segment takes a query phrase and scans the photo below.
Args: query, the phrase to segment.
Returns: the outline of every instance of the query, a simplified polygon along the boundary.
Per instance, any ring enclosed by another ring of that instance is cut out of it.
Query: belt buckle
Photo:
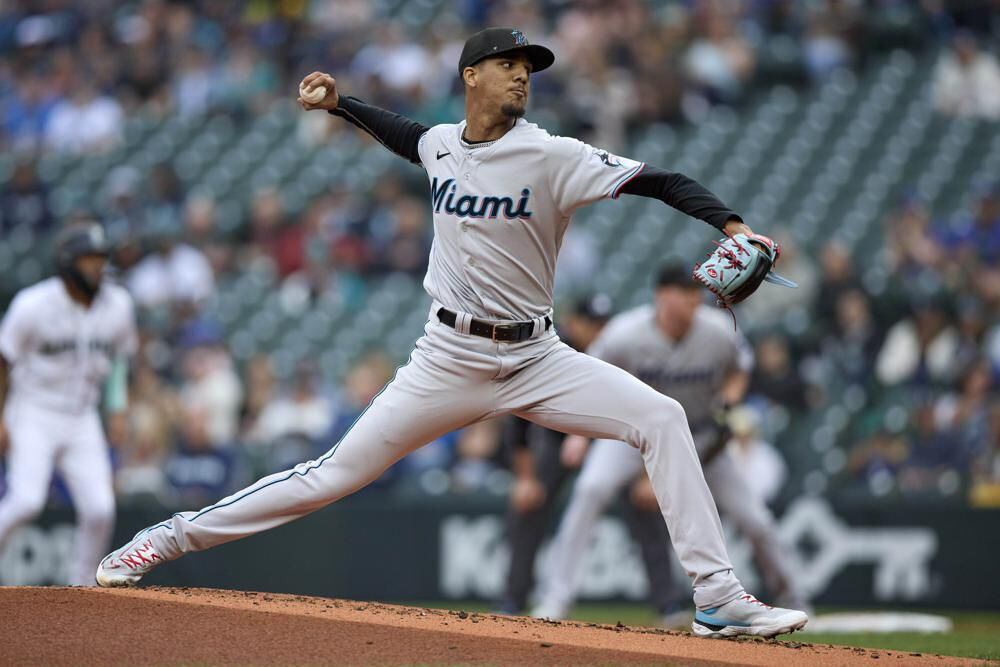
[[[497,338],[497,332],[501,330],[503,331],[507,331],[511,330],[518,325],[500,324],[494,324],[492,328],[491,334],[491,338],[492,342],[510,342],[508,341],[502,341]]]

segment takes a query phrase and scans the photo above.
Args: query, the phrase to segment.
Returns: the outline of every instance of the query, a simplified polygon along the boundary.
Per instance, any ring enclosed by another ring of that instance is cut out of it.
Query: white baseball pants
[[[110,541],[115,516],[115,502],[109,453],[98,413],[94,410],[76,415],[33,405],[17,399],[8,401],[4,413],[4,420],[9,436],[9,449],[7,457],[7,493],[0,501],[0,550],[15,527],[33,519],[42,511],[47,499],[54,469],[58,470],[65,481],[75,509],[77,521],[73,554],[68,573],[68,584],[73,585],[94,585],[94,572]]]
[[[278,526],[327,505],[367,485],[403,456],[441,435],[483,419],[511,412],[552,429],[598,438],[613,438],[630,443],[640,451],[682,565],[694,580],[694,602],[701,608],[715,607],[735,598],[744,590],[732,571],[717,510],[704,478],[683,409],[677,402],[660,394],[622,370],[578,352],[561,342],[552,330],[520,343],[501,343],[461,333],[437,321],[433,306],[431,318],[408,361],[362,414],[346,435],[320,458],[269,476],[201,511],[180,513],[144,531],[165,561]]]

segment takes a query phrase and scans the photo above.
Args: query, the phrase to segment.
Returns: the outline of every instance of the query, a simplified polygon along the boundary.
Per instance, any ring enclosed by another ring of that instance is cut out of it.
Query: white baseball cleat
[[[95,577],[99,587],[123,587],[135,585],[141,578],[165,560],[156,551],[149,537],[145,535],[143,531],[120,549],[113,551],[104,558],[99,565]]]
[[[808,615],[801,611],[769,606],[759,601],[753,596],[744,592],[741,596],[721,606],[709,609],[696,611],[692,627],[693,633],[699,637],[714,638],[732,637],[739,635],[752,635],[768,638],[802,629],[808,623]]]

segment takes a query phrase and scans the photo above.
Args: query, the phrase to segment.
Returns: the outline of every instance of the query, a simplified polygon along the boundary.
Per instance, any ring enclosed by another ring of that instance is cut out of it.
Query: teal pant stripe
[[[297,475],[303,477],[311,471],[317,469],[330,459],[341,443],[348,436],[355,426],[383,392],[394,382],[399,371],[412,361],[412,351],[406,364],[396,368],[391,380],[380,390],[361,414],[355,420],[341,439],[312,466],[301,472],[293,470],[285,477],[268,483],[252,490],[226,503],[216,504],[202,510],[189,520],[191,522],[213,510],[231,505],[271,485],[286,481]],[[140,534],[146,533],[158,528],[169,527],[170,519],[143,530]],[[183,513],[176,513],[171,516],[172,520]]]

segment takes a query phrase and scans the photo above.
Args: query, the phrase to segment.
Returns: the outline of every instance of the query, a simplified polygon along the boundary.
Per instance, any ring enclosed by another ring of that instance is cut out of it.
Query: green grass
[[[858,633],[846,634],[810,633],[794,634],[793,641],[799,641],[942,655],[966,657],[1000,662],[1000,612],[970,612],[927,610],[928,612],[950,617],[954,624],[954,630],[947,634],[901,633]],[[659,620],[648,606],[635,604],[578,604],[571,619],[579,621],[612,624],[620,622],[627,625],[656,626]],[[457,603],[449,601],[436,601],[417,604],[433,608],[462,609],[467,611],[492,612],[494,607],[482,603]],[[849,610],[821,608],[820,613],[840,612]]]
[[[954,624],[954,631],[945,634],[901,633],[859,633],[845,634],[805,633],[800,636],[803,641],[884,649],[967,657],[996,661],[1000,661],[1000,613],[990,612],[965,612],[931,611],[951,618]]]

